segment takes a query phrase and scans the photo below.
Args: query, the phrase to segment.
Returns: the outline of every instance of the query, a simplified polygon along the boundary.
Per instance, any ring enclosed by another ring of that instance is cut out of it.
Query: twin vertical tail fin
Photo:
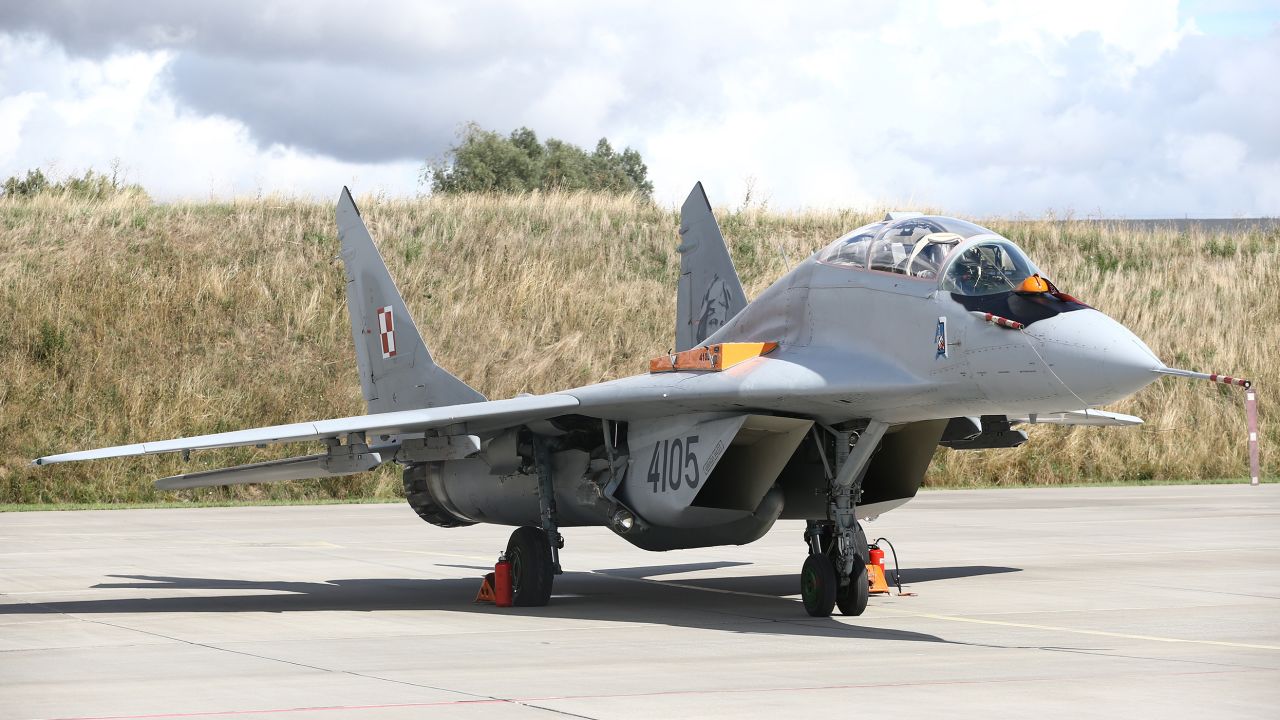
[[[370,414],[485,401],[484,396],[435,364],[362,219],[349,191],[344,187],[337,205],[337,224],[347,281],[347,301],[363,394]]]
[[[731,258],[700,181],[695,186],[681,208],[680,236],[681,272],[678,289],[675,351],[680,352],[700,345],[746,306],[747,301]]]
[[[433,362],[430,354],[365,225],[348,190],[344,187],[337,205],[337,223],[347,281],[347,300],[362,389],[370,414],[472,403],[485,400],[484,396]],[[677,300],[676,351],[688,350],[703,343],[747,305],[742,286],[702,186],[697,183],[681,208],[681,271]]]

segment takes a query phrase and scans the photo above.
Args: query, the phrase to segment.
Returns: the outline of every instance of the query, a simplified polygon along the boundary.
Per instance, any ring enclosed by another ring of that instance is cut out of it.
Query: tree
[[[126,183],[120,173],[118,163],[112,163],[112,173],[108,175],[88,169],[80,176],[71,175],[61,180],[55,181],[38,169],[28,170],[24,179],[16,175],[8,178],[2,185],[3,195],[8,198],[25,197],[48,194],[80,199],[99,200],[125,195],[148,199],[148,195],[140,185]]]
[[[47,178],[40,169],[27,170],[25,178],[20,178],[16,175],[10,177],[3,183],[3,194],[8,197],[28,197],[39,194],[47,190],[50,184]]]
[[[542,144],[532,130],[522,127],[505,137],[469,122],[462,130],[457,144],[451,147],[444,160],[426,163],[422,173],[422,181],[430,183],[433,192],[444,193],[489,192],[525,192],[535,190],[587,190],[619,194],[636,193],[649,198],[654,187],[647,177],[647,168],[637,151],[627,147],[621,154],[616,153],[606,138],[600,139],[594,152],[589,154],[578,146],[550,137]]]

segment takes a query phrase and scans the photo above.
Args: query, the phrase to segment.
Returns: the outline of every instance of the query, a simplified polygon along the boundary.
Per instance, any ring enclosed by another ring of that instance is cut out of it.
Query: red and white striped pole
[[[1245,401],[1248,432],[1248,445],[1251,479],[1251,485],[1257,486],[1260,482],[1260,466],[1258,440],[1258,428],[1256,391],[1250,386],[1245,392]]]
[[[1212,374],[1172,368],[1163,368],[1155,371],[1162,374],[1206,380],[1217,383],[1240,387],[1245,390],[1245,402],[1251,484],[1255,486],[1260,484],[1260,465],[1258,443],[1258,422],[1256,392],[1250,380],[1213,373]]]

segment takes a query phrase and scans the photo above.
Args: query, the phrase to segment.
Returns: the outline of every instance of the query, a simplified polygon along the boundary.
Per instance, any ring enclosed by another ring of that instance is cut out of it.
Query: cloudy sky
[[[459,2],[454,3],[263,0],[93,2],[0,0],[0,178],[36,167],[62,174],[109,167],[113,160],[160,200],[279,192],[329,197],[344,183],[361,193],[415,195],[423,161],[443,155],[467,120],[505,133],[519,126],[590,147],[600,136],[641,151],[663,203],[675,203],[701,178],[716,204],[739,205],[749,185],[774,208],[915,203],[975,216],[1057,213],[1135,217],[1280,215],[1280,0],[1167,1],[1079,0],[1058,3],[970,0],[871,3]]]

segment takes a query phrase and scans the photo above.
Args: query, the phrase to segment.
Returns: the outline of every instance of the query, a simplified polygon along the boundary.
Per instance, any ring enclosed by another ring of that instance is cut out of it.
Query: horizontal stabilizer
[[[155,481],[157,489],[165,490],[258,483],[266,483],[343,476],[372,470],[383,462],[380,453],[367,451],[343,455],[331,456],[327,454],[303,456],[172,476]]]
[[[1135,416],[1093,409],[1041,414],[1033,416],[1008,417],[1011,424],[1024,423],[1035,423],[1065,425],[1108,426],[1130,426],[1141,425],[1144,421],[1140,418]]]

